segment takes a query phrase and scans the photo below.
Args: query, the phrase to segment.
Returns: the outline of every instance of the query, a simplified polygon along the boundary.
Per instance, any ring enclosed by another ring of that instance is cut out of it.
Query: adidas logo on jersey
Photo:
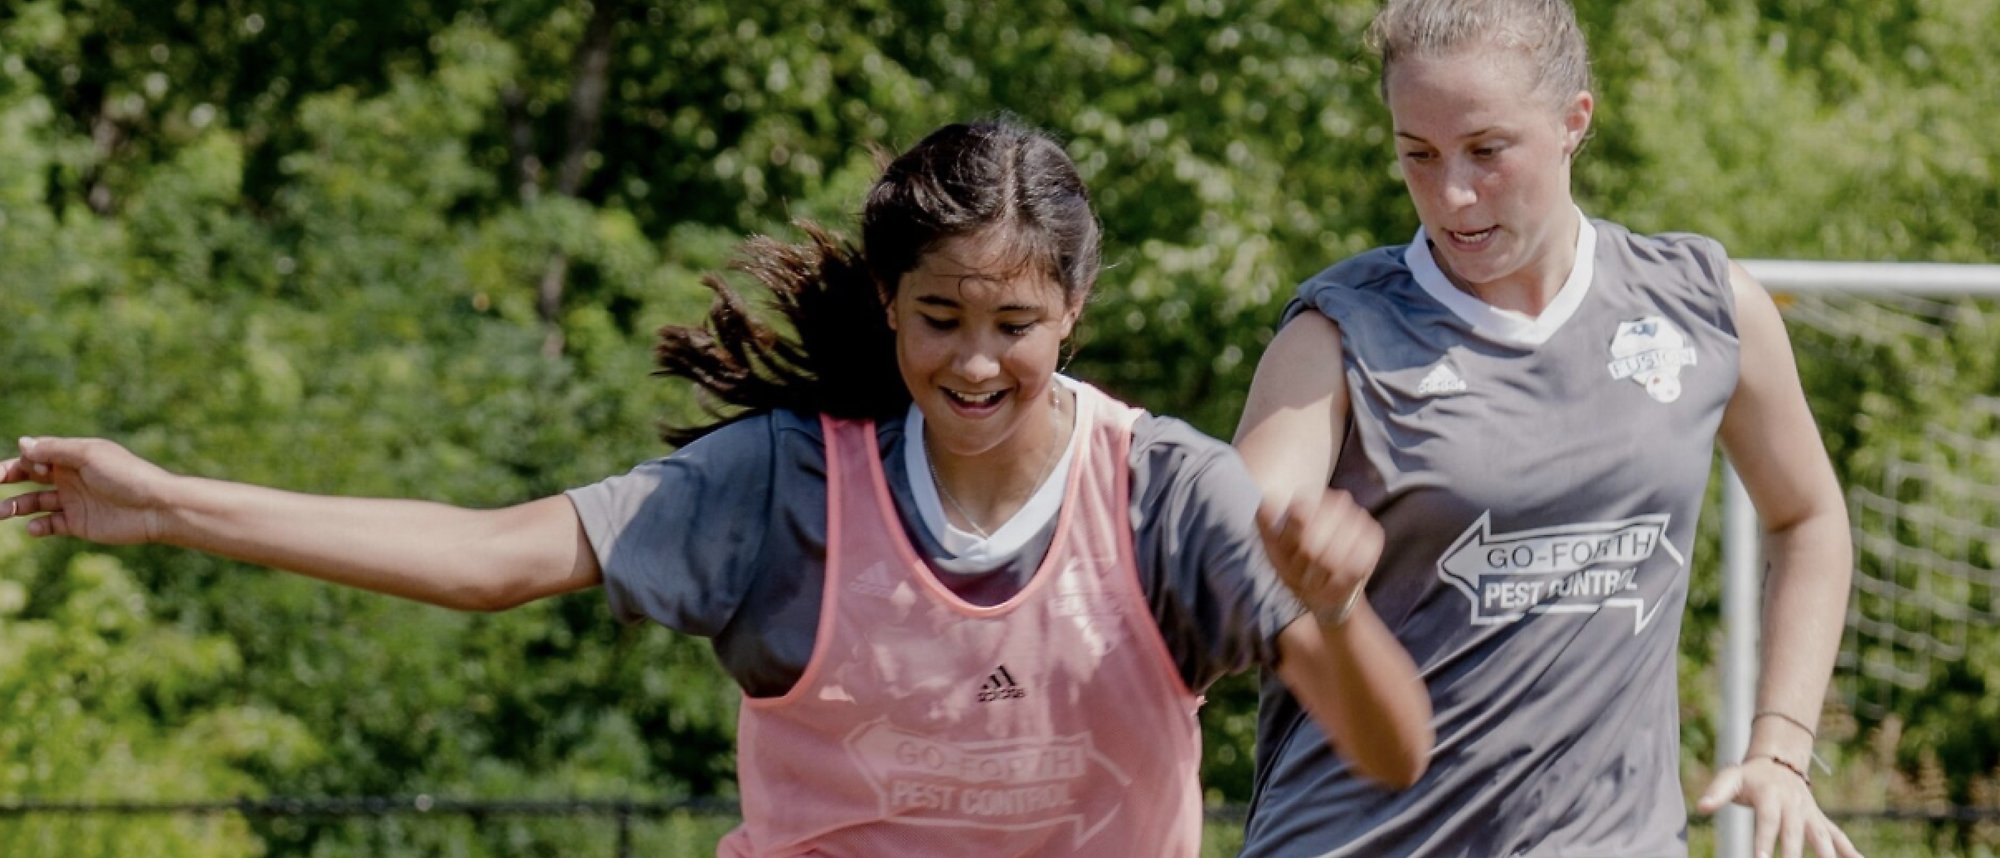
[[[1011,699],[1020,699],[1025,697],[1025,691],[1014,679],[1003,664],[989,675],[980,689],[977,698],[979,702],[987,703]]]
[[[1449,362],[1440,362],[1431,369],[1419,383],[1416,393],[1420,396],[1440,396],[1461,393],[1467,391],[1467,385],[1463,378],[1454,370]]]
[[[850,591],[877,598],[890,598],[896,589],[897,581],[890,573],[886,565],[878,563],[868,567],[857,577],[851,580],[847,587]]]

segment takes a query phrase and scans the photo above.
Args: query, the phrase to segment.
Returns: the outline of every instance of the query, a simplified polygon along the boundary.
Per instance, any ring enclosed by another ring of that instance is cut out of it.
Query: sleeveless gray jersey
[[[1417,786],[1399,793],[1386,792],[1350,774],[1281,683],[1266,676],[1260,710],[1257,790],[1246,835],[1246,856],[1513,856],[1685,856],[1686,811],[1679,776],[1677,645],[1691,553],[1721,414],[1737,383],[1737,341],[1726,257],[1714,241],[1691,235],[1639,236],[1609,222],[1584,220],[1573,276],[1544,313],[1533,319],[1490,307],[1453,288],[1433,262],[1421,231],[1411,245],[1378,249],[1333,266],[1304,284],[1286,317],[1315,308],[1340,326],[1352,413],[1331,484],[1348,491],[1386,527],[1387,546],[1367,591],[1372,604],[1411,652],[1433,695],[1438,743],[1430,769]]]

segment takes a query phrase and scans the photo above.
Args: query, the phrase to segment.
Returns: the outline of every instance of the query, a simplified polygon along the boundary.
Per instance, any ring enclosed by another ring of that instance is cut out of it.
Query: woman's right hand
[[[1413,660],[1362,596],[1384,546],[1383,527],[1345,492],[1323,488],[1290,498],[1267,498],[1257,514],[1266,549],[1278,576],[1313,613],[1289,625],[1281,635],[1278,674],[1322,728],[1335,750],[1362,775],[1392,789],[1408,788],[1426,771],[1435,741],[1429,695]]]
[[[98,438],[21,438],[19,457],[0,462],[0,484],[35,483],[52,487],[18,495],[0,503],[0,520],[31,516],[26,525],[30,536],[70,536],[106,544],[132,544],[162,540],[166,489],[175,476],[112,442]]]
[[[1348,420],[1348,395],[1341,367],[1344,361],[1339,329],[1323,314],[1307,311],[1282,327],[1258,365],[1234,443],[1265,496],[1257,515],[1268,553],[1282,580],[1321,620],[1342,620],[1372,573],[1385,543],[1381,525],[1345,492],[1328,488]]]
[[[1359,598],[1381,555],[1385,542],[1383,527],[1345,491],[1328,489],[1304,492],[1288,499],[1266,496],[1256,517],[1268,554],[1280,578],[1309,609],[1322,620],[1343,621]]]

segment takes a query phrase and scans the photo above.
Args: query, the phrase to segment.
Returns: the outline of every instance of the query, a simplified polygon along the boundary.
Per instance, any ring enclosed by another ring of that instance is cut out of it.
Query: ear
[[[1573,158],[1587,138],[1594,111],[1594,96],[1587,89],[1576,93],[1562,108],[1561,117],[1565,142],[1564,149],[1566,157]]]
[[[1080,303],[1066,309],[1063,315],[1058,322],[1059,339],[1066,341],[1071,335],[1083,309]]]
[[[894,293],[889,290],[878,287],[878,293],[888,328],[893,331],[898,330]]]

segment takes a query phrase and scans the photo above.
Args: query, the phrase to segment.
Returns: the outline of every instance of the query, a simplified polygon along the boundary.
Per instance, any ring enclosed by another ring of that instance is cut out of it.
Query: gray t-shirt
[[[824,437],[817,415],[780,411],[750,417],[717,430],[667,457],[642,464],[629,473],[568,492],[599,560],[611,609],[624,622],[648,619],[686,633],[709,637],[724,667],[750,696],[778,696],[793,686],[811,656],[821,601],[827,526]],[[1276,661],[1275,635],[1303,611],[1269,568],[1253,520],[1259,494],[1234,450],[1179,421],[1145,414],[1136,423],[1131,450],[1131,510],[1140,583],[1167,646],[1189,688],[1201,689],[1223,674]],[[953,560],[919,518],[905,466],[903,421],[878,423],[879,451],[890,491],[910,543],[949,589],[975,604],[998,604],[1019,592],[1040,563],[1054,534],[1053,519],[1018,552],[978,569]]]
[[[1433,696],[1437,745],[1431,768],[1415,787],[1395,794],[1363,782],[1326,748],[1319,729],[1278,681],[1266,678],[1260,712],[1257,791],[1246,833],[1245,856],[1504,856],[1638,858],[1685,855],[1686,811],[1679,778],[1677,644],[1696,529],[1721,414],[1737,384],[1737,341],[1726,259],[1716,242],[1691,235],[1638,236],[1611,222],[1583,221],[1576,272],[1542,315],[1531,319],[1487,306],[1450,286],[1422,243],[1378,249],[1338,264],[1305,283],[1291,311],[1319,310],[1340,325],[1352,414],[1331,484],[1351,492],[1386,528],[1387,546],[1368,589],[1371,603],[1411,652]]]

